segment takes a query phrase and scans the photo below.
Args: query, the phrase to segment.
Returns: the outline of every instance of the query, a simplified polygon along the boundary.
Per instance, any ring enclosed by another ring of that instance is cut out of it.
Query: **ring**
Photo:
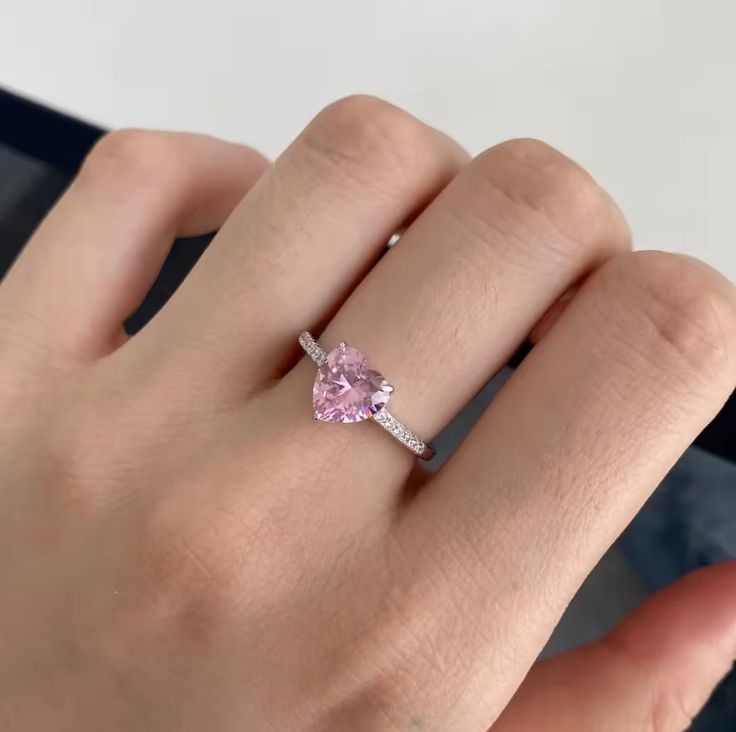
[[[380,373],[369,366],[364,355],[344,342],[328,353],[310,333],[305,331],[299,335],[299,342],[302,348],[318,367],[313,389],[314,418],[319,421],[335,423],[354,423],[371,419],[417,456],[425,460],[431,459],[435,453],[434,449],[402,424],[387,410],[386,405],[394,389]]]

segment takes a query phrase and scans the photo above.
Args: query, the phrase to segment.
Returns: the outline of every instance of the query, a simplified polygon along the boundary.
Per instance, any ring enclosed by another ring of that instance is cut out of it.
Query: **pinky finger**
[[[736,655],[736,561],[696,572],[656,595],[601,641],[563,654],[535,666],[508,707],[492,728],[492,732],[525,732],[544,729],[550,732],[677,732],[688,729],[693,718],[707,701],[714,688],[731,667]]]

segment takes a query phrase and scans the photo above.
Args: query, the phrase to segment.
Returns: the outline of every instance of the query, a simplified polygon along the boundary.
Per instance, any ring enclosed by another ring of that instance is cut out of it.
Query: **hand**
[[[727,280],[697,262],[659,252],[630,254],[628,228],[612,202],[583,170],[543,143],[528,140],[506,141],[469,162],[456,144],[387,103],[354,97],[325,109],[272,167],[249,149],[199,136],[141,132],[112,133],[100,143],[0,287],[1,438],[0,542],[0,728],[5,731],[379,731],[681,730],[734,659],[736,648],[736,568],[730,565],[701,572],[657,597],[604,641],[529,670],[576,588],[682,452],[723,403],[736,381],[736,293]],[[391,411],[424,438],[436,434],[506,360],[565,291],[583,282],[567,308],[555,307],[537,330],[538,343],[448,463],[432,478],[414,469],[414,457],[375,424],[333,425],[312,420],[311,390],[316,367],[297,347],[298,332],[313,329],[329,349],[346,339],[394,384]],[[220,228],[214,243],[160,314],[134,338],[125,338],[122,323],[148,290],[174,237]],[[373,266],[391,232],[413,218],[399,245]]]

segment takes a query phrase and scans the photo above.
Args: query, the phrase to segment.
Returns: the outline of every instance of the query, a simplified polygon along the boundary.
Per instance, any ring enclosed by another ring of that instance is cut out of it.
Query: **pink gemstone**
[[[369,367],[364,356],[356,349],[349,347],[338,347],[327,354],[326,360],[318,368],[313,389],[313,399],[314,413],[317,419],[327,422],[350,423],[359,422],[369,418],[383,407],[388,401],[390,395],[385,378],[378,372]]]

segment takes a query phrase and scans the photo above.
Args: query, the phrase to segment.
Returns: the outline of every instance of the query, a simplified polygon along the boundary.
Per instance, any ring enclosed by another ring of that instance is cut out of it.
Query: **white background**
[[[209,0],[0,0],[0,83],[107,126],[152,126],[205,131],[252,144],[274,156],[323,104],[350,92],[370,92],[387,98],[450,133],[474,152],[505,138],[526,135],[543,138],[578,160],[618,199],[632,224],[637,246],[669,248],[699,255],[736,280],[736,248],[733,243],[734,173],[736,165],[736,4],[733,0],[493,0]]]

